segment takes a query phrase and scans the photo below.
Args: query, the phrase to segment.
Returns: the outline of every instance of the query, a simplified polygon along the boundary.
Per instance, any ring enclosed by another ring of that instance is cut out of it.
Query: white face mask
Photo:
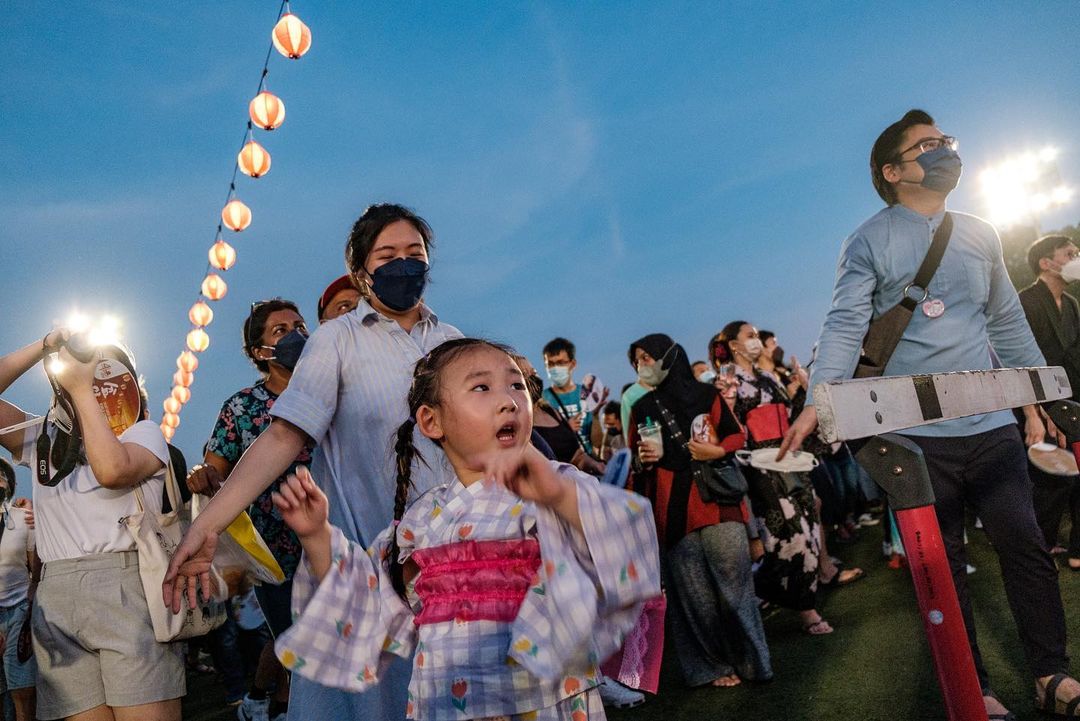
[[[759,338],[750,338],[741,343],[744,355],[752,361],[754,361],[760,356],[763,351],[763,345]]]
[[[639,381],[648,386],[655,388],[659,386],[667,377],[671,368],[665,369],[663,366],[666,359],[677,346],[673,344],[661,357],[652,364],[638,363],[637,368]]]
[[[1061,267],[1059,272],[1064,280],[1070,282],[1074,282],[1080,280],[1080,258],[1075,258]]]

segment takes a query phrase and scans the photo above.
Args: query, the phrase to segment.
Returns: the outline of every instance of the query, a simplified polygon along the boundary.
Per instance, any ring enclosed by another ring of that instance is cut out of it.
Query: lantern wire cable
[[[269,70],[269,63],[274,50],[274,45],[272,36],[263,64],[259,79],[256,96],[264,90]],[[237,157],[234,161],[232,173],[226,196],[225,205],[235,197],[237,176],[240,168],[238,151]],[[249,119],[246,124],[240,150],[253,138],[253,122]],[[275,22],[275,26],[286,12],[291,12],[288,0],[281,1]],[[222,240],[223,220],[219,217],[214,237],[214,244]],[[203,274],[204,279],[210,272],[217,269],[208,258],[206,267]],[[196,303],[202,298],[202,285],[200,281],[199,290],[196,296]],[[193,329],[202,327],[193,324]]]
[[[272,39],[264,60],[256,94],[263,91],[269,70],[269,61],[275,48]],[[238,160],[233,163],[233,169],[226,196],[225,205],[235,197],[237,176],[239,171],[239,164]],[[246,124],[243,137],[238,154],[242,151],[247,142],[253,138],[253,125],[249,118]],[[282,0],[275,23],[289,10],[288,0]],[[222,239],[223,225],[222,220],[219,218],[216,229],[214,243]],[[206,267],[203,273],[203,279],[215,268],[208,258]],[[201,286],[200,282],[200,290],[196,297],[196,301],[202,297]]]

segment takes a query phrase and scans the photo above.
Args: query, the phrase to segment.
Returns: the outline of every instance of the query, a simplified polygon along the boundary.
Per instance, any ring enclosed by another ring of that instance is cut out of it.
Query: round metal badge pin
[[[923,314],[929,318],[937,318],[944,314],[946,308],[942,300],[938,299],[931,299],[924,302],[921,307]]]

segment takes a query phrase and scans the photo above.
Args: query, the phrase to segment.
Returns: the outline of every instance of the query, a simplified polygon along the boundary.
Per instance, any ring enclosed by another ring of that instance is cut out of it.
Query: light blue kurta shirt
[[[415,363],[440,343],[462,336],[458,329],[442,322],[424,305],[419,320],[410,333],[362,300],[356,309],[320,326],[310,337],[288,385],[271,409],[271,415],[288,421],[307,433],[317,444],[310,471],[329,500],[329,522],[341,529],[348,540],[367,546],[392,522],[396,475],[393,445],[396,431],[408,416],[407,397]],[[391,666],[379,687],[361,694],[330,689],[294,675],[291,692],[290,719],[404,718],[410,664],[400,661]],[[413,467],[413,498],[433,487],[453,479],[453,472],[430,440],[414,432],[414,442],[431,467],[417,461]]]
[[[1003,261],[1001,243],[993,226],[978,217],[952,211],[954,226],[946,252],[929,285],[929,298],[942,300],[946,311],[938,318],[929,318],[917,307],[903,337],[885,369],[884,376],[992,369],[991,346],[1004,367],[1045,366]],[[945,214],[926,217],[899,204],[879,211],[847,238],[841,249],[831,307],[822,328],[810,385],[853,377],[869,322],[902,301],[904,287],[912,281]],[[973,435],[1015,422],[1009,410],[935,423],[903,431],[907,435],[948,437]]]

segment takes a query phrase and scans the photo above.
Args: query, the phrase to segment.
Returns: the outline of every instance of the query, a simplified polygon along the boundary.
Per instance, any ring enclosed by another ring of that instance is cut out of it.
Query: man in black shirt
[[[1034,242],[1028,252],[1028,262],[1037,279],[1032,285],[1019,292],[1019,297],[1035,338],[1048,364],[1064,367],[1073,390],[1073,401],[1080,400],[1080,304],[1075,297],[1065,292],[1068,282],[1080,279],[1080,250],[1068,236],[1050,234]],[[1071,511],[1072,526],[1068,551],[1068,566],[1075,571],[1080,571],[1080,477],[1054,476],[1032,467],[1031,475],[1034,486],[1034,503],[1038,522],[1050,547],[1056,546],[1061,517],[1066,508]]]

